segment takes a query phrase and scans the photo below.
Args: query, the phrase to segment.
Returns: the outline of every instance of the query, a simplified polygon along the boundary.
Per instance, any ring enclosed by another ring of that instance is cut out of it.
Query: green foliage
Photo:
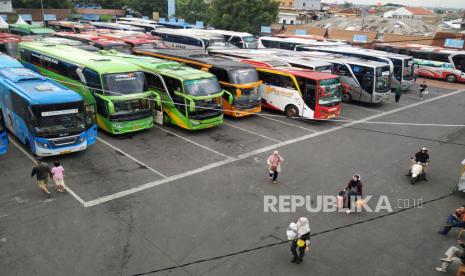
[[[47,8],[51,9],[62,9],[71,8],[72,6],[71,0],[43,0],[43,6],[46,10]],[[16,8],[41,8],[41,2],[37,0],[16,0],[14,1],[13,2],[13,7]]]
[[[279,2],[271,0],[212,0],[208,15],[208,24],[215,27],[215,28],[222,29],[254,33],[258,33],[261,25],[269,25],[275,21],[279,11]]]
[[[178,18],[183,18],[186,22],[190,22],[195,23],[195,21],[202,21],[207,22],[209,13],[209,5],[203,0],[178,0],[177,5],[176,14]]]

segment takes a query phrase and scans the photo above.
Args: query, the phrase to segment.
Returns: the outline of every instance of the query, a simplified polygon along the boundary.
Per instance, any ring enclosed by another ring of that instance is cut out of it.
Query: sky
[[[349,2],[354,4],[369,5],[375,5],[378,3],[384,4],[389,3],[393,3],[412,6],[432,7],[453,8],[465,8],[465,0],[322,0],[323,3],[337,3],[341,4],[345,2]]]

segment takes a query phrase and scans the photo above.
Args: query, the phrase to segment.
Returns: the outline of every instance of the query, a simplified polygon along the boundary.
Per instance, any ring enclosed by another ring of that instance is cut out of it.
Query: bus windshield
[[[453,63],[455,68],[459,70],[463,73],[465,73],[465,54],[458,54],[452,57],[452,59]]]
[[[67,132],[82,132],[85,128],[85,123],[82,103],[75,103],[71,104],[40,105],[35,105],[31,106],[33,115],[32,122],[36,135],[41,136],[52,135]]]
[[[252,69],[242,69],[238,70],[230,71],[230,78],[232,83],[237,84],[247,84],[257,82],[259,81],[258,73],[255,69],[251,68]]]
[[[253,36],[243,36],[242,38],[245,43],[255,43],[256,41],[255,37]]]
[[[403,75],[404,79],[409,80],[413,79],[414,75],[414,71],[413,58],[408,58],[404,60],[404,64]]]
[[[204,96],[219,93],[221,90],[220,86],[216,78],[207,78],[209,79],[205,79],[189,80],[184,82],[184,88],[187,94],[194,96]]]
[[[103,75],[103,85],[105,94],[116,95],[114,96],[133,94],[146,92],[147,88],[145,76],[143,72],[131,72],[129,73],[123,73],[107,74]]]
[[[318,104],[322,106],[332,106],[333,103],[336,103],[341,101],[341,89],[340,82],[338,78],[333,78],[331,79],[321,80],[319,81],[319,85]]]
[[[150,109],[150,101],[147,99],[135,99],[135,100],[113,101],[112,102],[114,105],[114,113],[111,114],[114,115],[120,115],[128,113],[132,113],[142,111],[146,111]]]
[[[390,83],[390,72],[389,65],[385,67],[377,68],[376,71],[376,76],[375,91],[379,93],[384,93],[390,91],[391,88]]]

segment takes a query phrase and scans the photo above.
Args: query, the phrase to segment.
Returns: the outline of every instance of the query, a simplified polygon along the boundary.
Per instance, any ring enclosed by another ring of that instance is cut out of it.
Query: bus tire
[[[286,105],[285,111],[285,115],[290,118],[293,118],[298,116],[298,112],[299,112],[297,107],[293,105],[288,105],[287,107]]]
[[[170,119],[167,113],[165,112],[163,112],[163,125],[170,125]]]
[[[352,97],[350,93],[343,93],[342,97],[342,101],[346,103],[348,103],[352,102]]]
[[[454,75],[450,74],[446,76],[446,80],[449,82],[455,83],[457,81],[457,77]]]

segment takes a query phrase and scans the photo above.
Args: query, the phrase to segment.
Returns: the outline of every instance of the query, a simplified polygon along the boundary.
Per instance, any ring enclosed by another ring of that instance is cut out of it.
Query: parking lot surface
[[[392,99],[382,104],[372,105],[353,103],[343,105],[340,119],[329,121],[317,121],[285,118],[281,113],[264,110],[260,115],[237,119],[226,118],[224,125],[203,131],[191,132],[172,126],[159,126],[133,135],[113,136],[100,132],[98,142],[84,152],[46,159],[47,164],[59,159],[65,168],[65,179],[69,192],[65,194],[54,193],[52,199],[45,199],[29,176],[34,158],[13,140],[6,155],[0,158],[0,274],[9,275],[131,275],[162,269],[157,275],[436,275],[435,268],[446,249],[454,243],[455,230],[447,237],[436,234],[449,212],[463,203],[464,196],[460,194],[440,198],[450,193],[458,179],[461,161],[465,158],[465,85],[430,83],[429,94],[420,101],[416,86],[402,96],[399,104]],[[343,188],[354,173],[362,174],[365,194],[375,197],[386,195],[396,211],[409,207],[398,205],[406,199],[428,202],[424,206],[377,218],[387,213],[308,213],[304,208],[292,213],[264,213],[264,195],[334,195]],[[285,231],[289,223],[302,216],[308,216],[313,234],[311,251],[301,266],[290,263],[289,243],[258,248],[286,240]],[[423,146],[429,147],[432,162],[428,169],[429,181],[411,185],[405,176],[411,156]],[[274,150],[279,150],[285,161],[277,184],[271,184],[267,177],[266,157]],[[214,258],[247,249],[251,251],[222,258]],[[204,262],[182,266],[200,260]]]

